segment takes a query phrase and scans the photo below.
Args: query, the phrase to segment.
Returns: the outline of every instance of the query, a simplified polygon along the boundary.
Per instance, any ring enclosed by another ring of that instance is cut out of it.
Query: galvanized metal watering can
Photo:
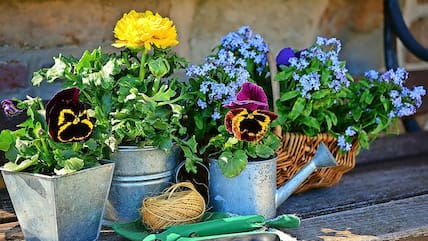
[[[335,159],[324,143],[321,142],[318,147],[313,159],[305,166],[291,179],[277,190],[276,185],[276,158],[268,160],[249,162],[246,168],[237,177],[231,178],[226,178],[218,167],[217,161],[212,161],[209,168],[210,174],[209,186],[210,196],[210,202],[213,207],[214,211],[234,213],[240,215],[260,214],[267,218],[272,218],[276,216],[276,210],[299,186],[306,179],[318,168],[334,166],[337,166]]]

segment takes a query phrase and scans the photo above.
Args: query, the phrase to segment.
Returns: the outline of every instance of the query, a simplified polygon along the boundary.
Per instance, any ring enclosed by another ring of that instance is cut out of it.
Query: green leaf
[[[355,121],[359,121],[360,117],[361,118],[363,111],[360,109],[354,109],[352,112],[352,116],[354,120]]]
[[[360,130],[358,134],[358,141],[361,147],[361,148],[368,149],[369,147],[369,139],[368,135],[364,130]]]
[[[303,111],[305,107],[306,99],[301,97],[299,97],[294,104],[291,111],[289,115],[289,117],[291,120],[295,120]]]
[[[360,103],[372,104],[370,103],[373,101],[374,97],[371,95],[370,90],[371,89],[366,89],[362,94],[360,98]]]
[[[62,175],[75,172],[82,169],[84,166],[84,160],[81,159],[76,157],[73,157],[68,159],[63,162],[64,166],[63,168],[59,170],[55,170],[55,173],[58,175]]]
[[[155,76],[160,78],[167,74],[170,70],[170,66],[168,62],[165,58],[161,57],[154,59],[150,59],[147,64],[151,73]]]
[[[316,129],[318,131],[320,131],[320,125],[316,118],[309,116],[305,116],[300,119],[302,124],[306,125],[306,126]]]
[[[46,75],[47,81],[50,83],[55,81],[55,80],[64,76],[64,72],[67,66],[66,62],[64,60],[65,58],[61,55],[59,55],[59,57],[54,58],[54,65],[48,69],[47,68]]]
[[[290,79],[290,78],[292,75],[294,68],[284,68],[283,71],[278,72],[276,76],[275,75],[275,80],[278,81],[284,81]]]
[[[218,159],[218,164],[224,176],[231,178],[237,176],[246,166],[248,162],[248,158],[244,150],[236,150],[236,151],[232,153],[231,151],[226,151],[221,154]]]
[[[195,124],[197,129],[203,129],[204,124],[203,117],[200,115],[195,115],[194,118]]]
[[[4,165],[4,168],[11,171],[18,172],[23,171],[34,164],[36,164],[39,156],[37,154],[30,158],[23,161],[18,164],[12,163],[14,162],[9,162]]]
[[[89,139],[83,143],[91,150],[95,150],[96,149],[98,145],[96,141],[97,140],[95,140],[91,138],[92,139]]]
[[[322,85],[323,83],[327,83],[330,76],[329,71],[327,69],[323,69],[321,75],[321,81]]]
[[[316,99],[321,99],[327,96],[331,93],[331,90],[327,89],[322,89],[324,90],[320,90],[315,92],[311,95],[311,98]]]
[[[5,129],[6,130],[2,130],[0,134],[0,150],[5,152],[9,150],[10,146],[15,142],[16,138],[12,131]]]
[[[259,144],[257,145],[256,146],[256,152],[258,157],[263,158],[268,158],[274,155],[276,151],[269,146],[264,144]]]
[[[295,90],[293,91],[289,91],[281,94],[280,100],[282,101],[286,101],[294,98],[300,94],[300,92]]]
[[[225,148],[231,148],[236,144],[237,144],[239,140],[233,136],[234,137],[229,137],[225,144],[224,145]]]
[[[301,114],[303,116],[310,116],[312,112],[312,102],[307,102],[305,107]]]
[[[45,80],[46,70],[43,69],[33,73],[33,77],[32,77],[31,81],[34,86],[41,86],[39,85],[43,82],[44,78]]]

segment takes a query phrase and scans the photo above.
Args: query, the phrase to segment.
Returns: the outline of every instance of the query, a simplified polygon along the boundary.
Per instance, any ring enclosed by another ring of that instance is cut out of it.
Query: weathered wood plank
[[[14,213],[13,207],[6,189],[0,189],[0,224],[10,222],[16,221],[17,219]]]
[[[410,156],[421,155],[428,154],[428,131],[417,132],[407,133],[396,136],[387,136],[381,137],[377,139],[370,145],[370,149],[366,150],[362,150],[357,157],[357,164],[365,163],[370,162],[387,160],[392,159],[404,158]]]
[[[348,173],[344,175],[338,185],[332,187],[314,190],[310,190],[301,194],[293,195],[282,204],[278,210],[278,213],[295,213],[302,217],[309,217],[351,209],[405,198],[424,194],[428,194],[428,156],[418,156],[389,161],[359,165]]]
[[[20,224],[16,221],[17,222],[12,222],[0,224],[0,240],[15,241],[24,241],[24,237],[19,225]],[[128,240],[115,233],[112,229],[104,226],[100,233],[99,239],[97,240],[102,241],[125,241]]]
[[[366,241],[375,240],[398,240],[414,236],[416,229],[418,237],[423,237],[423,235],[428,235],[428,195],[419,196],[361,208],[303,219],[300,228],[286,231],[300,240],[362,240]]]
[[[19,223],[16,221],[17,222],[12,222],[8,223],[0,224],[0,240],[15,241],[19,241],[24,240],[24,238],[21,231],[19,227]]]

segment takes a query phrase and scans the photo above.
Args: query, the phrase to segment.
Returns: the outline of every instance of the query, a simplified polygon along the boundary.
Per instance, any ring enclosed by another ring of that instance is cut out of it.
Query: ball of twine
[[[204,198],[196,189],[192,183],[188,182],[181,182],[171,186],[158,196],[145,198],[142,202],[141,214],[143,222],[144,223],[153,230],[163,229],[167,226],[191,223],[195,222],[204,214],[206,206]]]

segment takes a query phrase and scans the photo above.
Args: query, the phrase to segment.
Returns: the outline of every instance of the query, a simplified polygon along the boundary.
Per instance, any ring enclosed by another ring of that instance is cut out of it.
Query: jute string
[[[154,230],[162,229],[168,226],[180,224],[193,223],[199,220],[205,212],[206,206],[204,198],[196,189],[192,183],[188,182],[181,182],[176,184],[175,184],[168,188],[159,196],[145,198],[142,202],[141,214],[143,222],[150,228]]]

